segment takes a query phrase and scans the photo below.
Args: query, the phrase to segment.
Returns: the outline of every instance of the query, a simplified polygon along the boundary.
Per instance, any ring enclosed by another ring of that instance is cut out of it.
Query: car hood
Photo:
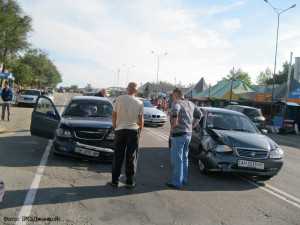
[[[110,118],[88,118],[70,117],[65,117],[61,119],[61,124],[63,124],[71,128],[103,128],[108,129],[112,128],[112,119]]]
[[[145,107],[144,110],[144,114],[159,115],[163,116],[162,115],[166,116],[166,114],[160,110],[157,110],[159,109],[152,107],[154,108],[150,107]]]
[[[237,131],[223,130],[217,130],[213,129],[212,131],[223,143],[232,147],[251,148],[268,150],[269,151],[272,149],[276,148],[278,146],[273,140],[266,136],[258,133],[249,133]]]

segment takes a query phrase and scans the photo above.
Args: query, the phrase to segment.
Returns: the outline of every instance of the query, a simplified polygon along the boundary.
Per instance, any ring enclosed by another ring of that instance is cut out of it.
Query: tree
[[[40,50],[32,49],[27,51],[24,55],[16,59],[11,65],[11,70],[14,75],[15,73],[16,82],[23,85],[27,85],[41,87],[54,87],[62,81],[61,75],[54,64],[49,58],[47,54]]]
[[[34,73],[31,67],[31,66],[28,65],[21,62],[17,61],[15,65],[11,68],[13,68],[12,71],[15,76],[15,82],[18,84],[27,86],[31,84],[32,84],[33,80],[32,81],[33,76],[33,72]]]
[[[289,64],[290,63],[286,62],[282,65],[282,69],[278,74],[277,73],[274,77],[275,84],[279,85],[287,82],[288,78],[289,70]],[[271,78],[267,80],[267,84],[270,85],[274,84],[273,83],[273,75]],[[294,74],[294,65],[292,65],[292,74]]]
[[[233,80],[231,79],[243,81],[245,84],[250,85],[252,84],[251,78],[249,74],[246,72],[242,71],[242,69],[234,70],[233,68],[228,75],[223,79],[228,80]]]
[[[268,80],[272,79],[272,73],[270,69],[268,67],[265,71],[260,73],[257,78],[257,84],[262,85],[266,85],[268,84]]]
[[[0,0],[0,31],[1,29],[0,36],[0,60],[3,64],[2,72],[5,72],[7,62],[9,58],[14,58],[19,51],[24,49],[29,46],[27,39],[27,34],[32,30],[31,21],[32,21],[30,17],[24,14],[22,10],[18,4],[16,0]]]

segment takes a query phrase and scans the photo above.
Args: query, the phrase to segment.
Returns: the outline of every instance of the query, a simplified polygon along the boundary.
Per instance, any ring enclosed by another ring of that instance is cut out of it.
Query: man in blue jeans
[[[192,132],[194,124],[198,122],[201,118],[202,114],[199,108],[196,107],[191,101],[185,100],[182,91],[177,88],[172,93],[173,102],[170,114],[171,118],[171,146],[170,150],[171,158],[171,164],[172,170],[171,181],[167,185],[168,187],[177,189],[181,189],[188,181],[188,161],[189,145],[191,140]]]
[[[8,82],[5,82],[5,85],[3,89],[2,90],[1,96],[3,101],[2,107],[2,111],[1,120],[4,120],[5,118],[5,113],[7,109],[7,116],[8,122],[10,119],[10,102],[12,101],[13,97],[13,93],[11,89],[9,87]]]

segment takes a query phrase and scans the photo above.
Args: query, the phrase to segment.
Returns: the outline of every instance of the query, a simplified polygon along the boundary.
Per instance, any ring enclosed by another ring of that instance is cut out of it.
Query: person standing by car
[[[192,130],[195,124],[201,119],[202,115],[201,111],[191,102],[187,100],[185,100],[182,91],[177,88],[172,93],[173,102],[170,114],[171,120],[171,144],[170,148],[171,162],[171,166],[172,170],[171,175],[171,181],[165,185],[171,188],[180,189],[188,182],[188,163],[189,145],[191,140]]]
[[[13,93],[11,89],[9,87],[8,82],[5,82],[5,85],[3,89],[2,90],[1,96],[3,101],[2,108],[2,114],[1,119],[4,120],[5,118],[5,114],[7,110],[7,117],[9,122],[10,118],[10,102],[12,101],[13,97]]]
[[[102,89],[94,96],[101,97],[107,97],[107,94],[106,89]]]
[[[127,95],[122,95],[117,98],[114,105],[112,120],[113,126],[115,130],[115,146],[116,144],[114,155],[112,167],[112,182],[108,184],[114,187],[118,187],[124,156],[126,159],[126,188],[135,188],[135,175],[137,166],[138,154],[139,135],[144,125],[144,116],[143,118],[144,108],[143,103],[137,98],[135,96],[137,93],[137,84],[133,82],[128,84],[127,91]]]

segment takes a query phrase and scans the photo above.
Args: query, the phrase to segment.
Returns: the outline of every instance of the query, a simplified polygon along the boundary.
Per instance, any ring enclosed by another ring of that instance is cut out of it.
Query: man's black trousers
[[[126,179],[127,177],[126,183],[129,184],[133,184],[137,166],[138,155],[139,137],[139,131],[137,130],[131,130],[123,129],[115,132],[115,149],[112,167],[112,182],[114,183],[118,183],[121,172],[122,166],[125,157],[126,161]]]

